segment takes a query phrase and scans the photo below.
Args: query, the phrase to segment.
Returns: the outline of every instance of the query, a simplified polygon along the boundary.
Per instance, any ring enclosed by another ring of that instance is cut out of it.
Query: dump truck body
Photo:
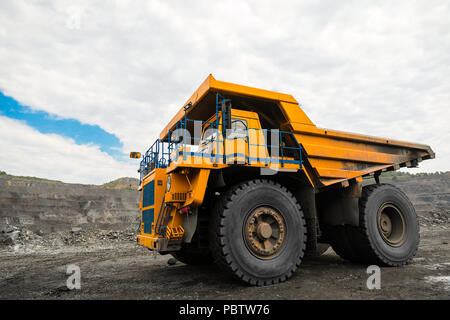
[[[272,197],[285,198],[284,202],[269,204],[260,199],[256,211],[241,213],[246,217],[242,223],[243,243],[253,257],[265,263],[267,256],[275,259],[286,250],[287,235],[295,233],[289,224],[298,224],[296,211],[307,226],[298,242],[304,242],[309,247],[316,248],[319,241],[336,242],[335,229],[339,226],[359,227],[359,202],[366,189],[362,190],[361,183],[364,177],[374,175],[377,181],[382,172],[407,167],[415,167],[423,160],[435,158],[430,146],[319,128],[315,126],[292,96],[264,90],[218,81],[210,75],[163,130],[159,138],[145,154],[140,164],[141,184],[141,228],[137,240],[139,244],[162,253],[169,252],[188,262],[193,257],[204,257],[222,249],[212,246],[210,237],[200,230],[214,228],[212,220],[215,213],[222,217],[227,207],[219,208],[213,203],[230,201],[228,193],[235,185],[243,189],[261,188],[261,192],[246,201],[248,203],[265,193],[268,200]],[[379,213],[379,224],[400,221],[395,212],[400,206],[395,204]],[[401,232],[391,226],[389,235]],[[321,232],[320,223],[326,231],[325,237]],[[291,208],[280,209],[290,202]],[[297,210],[294,201],[300,204]],[[288,224],[290,214],[294,216]],[[242,211],[243,203],[237,210]],[[407,223],[403,220],[404,230]]]

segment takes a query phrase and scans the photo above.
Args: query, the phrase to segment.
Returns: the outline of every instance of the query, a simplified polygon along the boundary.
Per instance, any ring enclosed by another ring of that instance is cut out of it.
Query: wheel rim
[[[383,240],[388,244],[395,247],[401,246],[405,242],[406,238],[406,227],[405,218],[403,213],[398,207],[391,203],[384,203],[378,211],[377,218],[378,230]]]
[[[250,251],[257,257],[263,259],[270,259],[277,255],[281,250],[284,244],[286,236],[286,227],[284,218],[281,213],[270,207],[262,206],[253,210],[248,216],[244,228],[245,242]]]

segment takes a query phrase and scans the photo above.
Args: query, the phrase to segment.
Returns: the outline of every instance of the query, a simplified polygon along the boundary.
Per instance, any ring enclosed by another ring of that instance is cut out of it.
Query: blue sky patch
[[[123,156],[121,149],[123,144],[115,135],[105,131],[97,125],[82,124],[78,120],[72,119],[62,119],[43,111],[34,111],[30,108],[22,105],[12,98],[4,95],[0,90],[0,115],[23,121],[30,126],[42,133],[52,133],[71,138],[78,144],[93,144],[98,145],[101,150],[118,159]]]

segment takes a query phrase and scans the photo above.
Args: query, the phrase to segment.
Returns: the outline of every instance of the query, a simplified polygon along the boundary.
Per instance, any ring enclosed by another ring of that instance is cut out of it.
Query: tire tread
[[[302,210],[298,202],[289,190],[280,184],[271,180],[259,179],[247,181],[231,187],[224,195],[220,196],[213,209],[213,216],[211,220],[210,237],[211,252],[213,257],[213,261],[224,271],[234,277],[252,285],[260,286],[280,283],[285,281],[292,276],[300,265],[306,249],[306,224]],[[304,239],[299,257],[287,273],[278,277],[271,279],[261,279],[253,277],[243,272],[229,254],[229,249],[225,233],[225,218],[229,212],[231,203],[242,193],[249,188],[260,184],[270,184],[277,187],[291,198],[295,202],[298,212],[300,213],[304,231],[303,238]]]

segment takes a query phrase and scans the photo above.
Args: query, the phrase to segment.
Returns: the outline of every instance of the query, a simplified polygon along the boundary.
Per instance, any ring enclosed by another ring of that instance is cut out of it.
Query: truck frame
[[[434,152],[426,145],[318,128],[305,114],[296,100],[290,95],[219,81],[210,74],[162,131],[153,145],[143,154],[140,164],[140,208],[141,220],[137,243],[161,254],[169,253],[182,262],[190,264],[217,263],[223,270],[252,285],[269,285],[284,281],[293,275],[306,255],[316,254],[329,244],[339,256],[356,263],[401,266],[411,261],[417,250],[419,242],[419,226],[413,205],[402,191],[391,185],[381,184],[379,178],[382,173],[406,167],[415,167],[423,160],[435,158]],[[372,178],[373,184],[362,186],[365,178]]]

